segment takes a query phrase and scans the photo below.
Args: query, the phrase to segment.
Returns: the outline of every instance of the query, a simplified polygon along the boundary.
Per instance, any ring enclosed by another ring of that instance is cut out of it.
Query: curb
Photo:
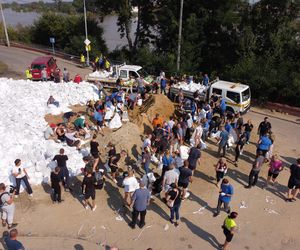
[[[251,112],[262,115],[269,117],[270,117],[284,121],[296,124],[296,125],[300,125],[300,122],[295,121],[283,118],[268,114],[262,112],[256,111],[250,109],[250,113]]]

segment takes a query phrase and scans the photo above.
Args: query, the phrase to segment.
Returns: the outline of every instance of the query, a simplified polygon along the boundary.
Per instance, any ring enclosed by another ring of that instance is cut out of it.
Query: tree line
[[[176,65],[180,4],[180,0],[89,0],[87,5],[90,39],[92,43],[92,55],[96,56],[100,52],[107,53],[105,42],[102,37],[103,30],[98,25],[106,14],[113,14],[118,16],[118,24],[120,35],[127,39],[127,46],[111,52],[108,56],[113,59],[142,65],[148,72],[156,73],[163,69],[168,75],[181,74],[200,75],[207,72],[212,78],[218,76],[222,79],[245,83],[251,86],[253,96],[262,102],[270,100],[274,102],[286,103],[300,107],[300,39],[299,2],[292,0],[261,0],[253,5],[244,0],[184,0],[183,17],[181,65],[180,72],[176,72]],[[82,43],[84,39],[83,11],[82,0],[74,0],[72,6],[76,13],[75,15],[63,15],[52,13],[45,13],[30,29],[30,36],[22,35],[33,43],[49,44],[49,35],[54,34],[61,39],[57,43],[63,50],[77,54],[81,53],[83,48]],[[136,29],[132,31],[132,21],[134,17],[136,22]],[[138,9],[137,13],[132,12],[133,7]]]

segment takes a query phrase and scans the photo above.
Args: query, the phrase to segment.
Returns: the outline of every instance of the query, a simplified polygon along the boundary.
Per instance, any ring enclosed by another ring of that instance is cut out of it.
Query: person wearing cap
[[[226,239],[223,245],[222,246],[222,250],[226,250],[230,242],[231,242],[234,235],[237,230],[237,225],[235,221],[236,217],[237,219],[238,213],[236,212],[231,212],[230,215],[229,215],[226,217],[222,226],[224,235],[225,235]]]
[[[151,196],[149,191],[146,187],[144,182],[142,180],[140,183],[140,188],[135,190],[134,195],[133,193],[131,205],[133,207],[132,216],[132,222],[128,225],[133,229],[134,229],[136,225],[138,216],[140,215],[140,220],[139,227],[142,228],[145,226],[145,218],[147,210],[147,206],[149,205]]]
[[[21,182],[23,181],[26,187],[28,193],[32,198],[33,194],[33,192],[30,185],[28,180],[30,179],[26,170],[22,164],[20,159],[17,159],[14,161],[15,165],[12,170],[12,175],[15,177],[16,181],[16,190],[15,197],[17,198],[19,194]]]
[[[56,141],[57,140],[57,136],[55,135],[55,131],[56,125],[52,123],[52,124],[49,125],[44,132],[44,137],[47,141],[48,140],[52,139]]]

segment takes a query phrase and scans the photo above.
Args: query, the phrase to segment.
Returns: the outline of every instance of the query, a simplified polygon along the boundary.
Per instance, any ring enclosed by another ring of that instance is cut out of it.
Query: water
[[[107,15],[104,19],[100,25],[103,29],[104,33],[103,32],[103,37],[110,52],[111,51],[119,47],[119,48],[127,44],[127,40],[125,37],[121,39],[118,31],[117,20],[117,16],[111,15]],[[28,26],[33,24],[35,20],[37,20],[41,15],[35,12],[16,12],[11,9],[4,9],[4,13],[7,25],[10,26],[15,27],[19,24],[22,24],[24,26]],[[132,21],[132,30],[135,31],[137,24],[135,18]],[[132,31],[131,38],[135,37],[134,36]]]

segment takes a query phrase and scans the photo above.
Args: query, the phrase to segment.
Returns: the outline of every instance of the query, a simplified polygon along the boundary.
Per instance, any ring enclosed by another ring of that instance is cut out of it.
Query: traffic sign
[[[55,42],[55,38],[54,37],[50,37],[49,41],[50,39],[50,43],[54,44]]]
[[[91,40],[86,39],[85,40],[84,42],[87,47],[91,42],[89,41]]]

